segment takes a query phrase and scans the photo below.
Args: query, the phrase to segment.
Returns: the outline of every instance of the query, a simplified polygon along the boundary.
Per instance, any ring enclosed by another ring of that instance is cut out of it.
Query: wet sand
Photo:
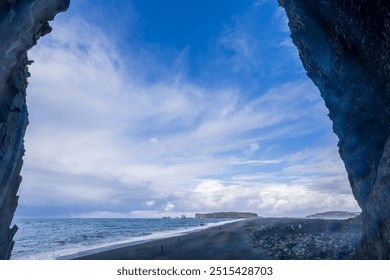
[[[358,239],[360,232],[359,224],[342,221],[318,220],[278,218],[253,218],[214,227],[180,236],[150,241],[145,243],[118,248],[73,258],[73,259],[96,260],[222,260],[282,259],[326,259],[339,258],[335,250],[330,254],[329,244],[337,244],[339,239],[351,244],[352,247],[344,248],[340,245],[338,250],[352,250]],[[298,246],[304,247],[301,254],[309,255],[298,255],[292,251],[287,251],[288,247],[294,248]],[[313,255],[304,249],[309,246],[313,247]],[[321,254],[316,254],[316,246],[317,242],[322,247],[318,249]],[[349,252],[342,258],[352,258]],[[278,253],[277,246],[283,246],[279,249],[283,254]],[[329,251],[324,252],[324,247]]]

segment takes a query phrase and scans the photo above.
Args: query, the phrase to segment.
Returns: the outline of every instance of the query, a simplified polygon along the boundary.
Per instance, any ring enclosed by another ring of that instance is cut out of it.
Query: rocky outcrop
[[[232,219],[241,218],[254,218],[259,216],[255,213],[243,212],[217,212],[215,213],[203,213],[205,214],[197,213],[195,214],[195,218],[221,218],[219,219],[228,218],[234,218]]]
[[[315,260],[322,259],[342,260],[343,259],[355,259],[357,247],[361,238],[361,218],[356,218],[345,220],[305,219],[288,219],[284,218],[280,219],[265,218],[261,226],[256,226],[248,228],[250,235],[250,239],[254,247],[262,250],[269,259]]]
[[[17,230],[17,226],[10,227],[18,202],[17,192],[21,181],[20,171],[23,163],[24,147],[23,140],[28,120],[26,101],[27,78],[29,77],[28,66],[33,62],[28,60],[27,51],[34,46],[39,38],[52,30],[47,21],[53,20],[56,14],[67,9],[69,5],[69,0],[0,0],[0,127],[0,259],[9,259],[14,242],[13,237]]]
[[[383,0],[279,0],[280,5],[284,7],[288,16],[292,39],[299,51],[300,57],[308,75],[319,89],[329,111],[329,116],[333,123],[333,129],[339,140],[339,152],[345,164],[354,196],[362,209],[363,229],[362,243],[359,258],[390,259],[390,112],[390,1]]]
[[[343,211],[328,211],[330,212],[317,213],[306,216],[307,219],[328,219],[341,220],[354,218],[358,217],[360,213],[355,213]]]

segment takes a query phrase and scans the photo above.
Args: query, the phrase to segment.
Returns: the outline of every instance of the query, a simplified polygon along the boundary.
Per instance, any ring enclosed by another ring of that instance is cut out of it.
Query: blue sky
[[[42,39],[28,54],[35,62],[30,68],[28,99],[30,122],[25,140],[26,152],[17,217],[151,217],[192,215],[196,212],[231,211],[251,211],[263,216],[302,216],[315,212],[334,210],[360,211],[351,193],[345,170],[337,152],[337,138],[332,132],[326,109],[317,89],[307,77],[290,38],[285,14],[275,1],[262,0],[192,1],[167,0],[99,1],[73,1],[68,12],[58,15],[52,24],[54,31]]]

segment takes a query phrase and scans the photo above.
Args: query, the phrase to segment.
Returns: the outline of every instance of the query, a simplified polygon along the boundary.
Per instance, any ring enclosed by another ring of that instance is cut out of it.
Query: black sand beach
[[[209,260],[242,260],[265,259],[354,259],[355,253],[361,234],[361,224],[359,219],[339,220],[301,219],[279,218],[256,218],[244,220],[210,228],[180,236],[156,240],[140,244],[113,249],[73,258],[83,260]]]

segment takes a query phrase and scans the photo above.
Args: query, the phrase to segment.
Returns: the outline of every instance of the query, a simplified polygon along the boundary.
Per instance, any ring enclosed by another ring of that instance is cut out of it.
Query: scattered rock
[[[297,260],[314,259],[354,259],[356,254],[356,250],[361,238],[361,224],[357,223],[351,219],[346,221],[322,220],[310,220],[303,222],[297,222],[273,223],[258,227],[253,227],[250,233],[251,240],[255,248],[266,250],[269,257],[276,259],[293,259]],[[298,233],[294,228],[298,227],[301,225],[302,232]],[[325,232],[321,231],[323,228]]]

